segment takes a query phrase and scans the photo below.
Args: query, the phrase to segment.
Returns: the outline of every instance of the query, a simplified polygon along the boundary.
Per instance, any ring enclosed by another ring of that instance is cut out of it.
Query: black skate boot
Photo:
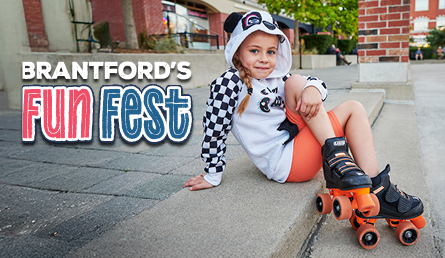
[[[339,220],[350,218],[353,210],[357,210],[363,213],[367,214],[374,210],[373,215],[377,214],[375,207],[376,203],[370,194],[370,189],[372,185],[371,179],[359,168],[351,157],[348,152],[348,145],[344,137],[326,139],[325,144],[322,148],[323,164],[324,177],[326,181],[326,186],[329,190],[329,194],[318,194],[316,198],[316,203],[317,211],[321,214],[328,214],[333,210],[335,217]],[[332,201],[329,197],[332,196]]]
[[[362,169],[358,167],[348,152],[348,145],[344,137],[326,139],[325,144],[322,148],[323,164],[324,175],[326,182],[326,187],[330,189],[350,190],[360,188],[370,188],[372,185],[371,179],[364,173]]]
[[[416,243],[420,235],[419,230],[425,226],[426,222],[422,215],[423,211],[423,206],[422,202],[419,198],[407,194],[399,189],[391,183],[389,177],[390,167],[388,164],[385,169],[377,176],[372,179],[373,185],[370,191],[376,195],[372,198],[379,203],[372,212],[378,210],[375,215],[366,216],[359,211],[355,210],[350,219],[351,226],[357,230],[357,236],[361,245],[367,249],[371,249],[375,247],[379,241],[379,235],[374,226],[375,222],[379,219],[385,219],[390,227],[395,229],[396,234],[400,241],[404,245],[412,245]]]
[[[415,218],[419,216],[423,213],[423,204],[421,200],[415,196],[409,195],[404,192],[400,190],[394,185],[390,181],[390,167],[388,164],[385,169],[376,177],[372,179],[373,185],[371,189],[371,193],[374,193],[377,197],[379,201],[380,205],[380,209],[379,213],[375,218],[396,219],[402,219],[406,220]]]

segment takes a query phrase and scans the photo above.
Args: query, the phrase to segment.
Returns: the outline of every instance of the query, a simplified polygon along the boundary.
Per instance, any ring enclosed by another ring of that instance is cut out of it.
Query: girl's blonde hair
[[[236,53],[234,56],[232,61],[234,65],[239,71],[240,77],[242,81],[246,84],[248,93],[241,102],[238,106],[237,110],[237,114],[242,115],[242,114],[245,110],[249,102],[251,94],[253,89],[251,81],[251,71],[244,67],[239,59],[239,55]]]

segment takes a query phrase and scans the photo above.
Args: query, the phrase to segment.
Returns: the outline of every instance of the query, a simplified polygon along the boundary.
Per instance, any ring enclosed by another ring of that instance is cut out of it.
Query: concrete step
[[[253,164],[245,153],[228,164],[221,186],[202,191],[194,192],[184,189],[152,208],[123,223],[77,250],[68,257],[197,257],[296,257],[314,226],[318,223],[320,217],[315,210],[314,199],[317,193],[324,191],[322,174],[320,172],[312,181],[301,183],[290,183],[280,184],[267,179]],[[363,103],[372,123],[383,105],[384,92],[349,92],[326,104],[328,110],[346,100],[354,99]]]
[[[355,233],[348,220],[337,221],[331,213],[320,225],[316,240],[312,246],[306,250],[305,256],[320,257],[437,257],[436,251],[431,218],[433,210],[430,204],[432,199],[430,195],[425,181],[419,135],[413,104],[403,104],[385,103],[380,115],[373,128],[373,133],[377,158],[379,162],[379,169],[383,170],[388,162],[391,166],[391,182],[397,185],[399,189],[409,194],[417,196],[423,201],[424,207],[423,215],[427,223],[425,227],[419,230],[419,237],[417,243],[412,246],[405,246],[400,243],[394,230],[388,226],[385,220],[379,220],[374,224],[380,235],[380,240],[377,246],[371,251],[361,248]]]

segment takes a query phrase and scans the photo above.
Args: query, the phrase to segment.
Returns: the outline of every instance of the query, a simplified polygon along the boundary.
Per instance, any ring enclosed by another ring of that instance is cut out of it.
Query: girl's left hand
[[[205,180],[204,177],[207,174],[200,174],[202,175],[198,175],[191,178],[184,184],[183,188],[188,187],[190,187],[191,192],[192,191],[210,188],[214,186],[212,185]]]
[[[305,89],[304,89],[300,98],[298,99],[297,104],[296,111],[300,112],[301,116],[307,120],[309,120],[317,115],[319,110],[322,103],[321,94],[317,88],[313,86],[310,86]]]

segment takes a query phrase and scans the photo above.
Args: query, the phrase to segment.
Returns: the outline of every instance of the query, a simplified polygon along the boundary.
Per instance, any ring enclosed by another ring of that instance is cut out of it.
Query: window
[[[445,9],[445,0],[439,0],[439,9]]]
[[[414,31],[428,31],[428,25],[429,19],[425,17],[419,17],[414,20]]]
[[[424,11],[428,10],[429,0],[416,0],[415,3],[415,11]]]
[[[438,27],[445,26],[445,16],[440,16],[436,18],[436,28],[438,29],[440,28]]]

